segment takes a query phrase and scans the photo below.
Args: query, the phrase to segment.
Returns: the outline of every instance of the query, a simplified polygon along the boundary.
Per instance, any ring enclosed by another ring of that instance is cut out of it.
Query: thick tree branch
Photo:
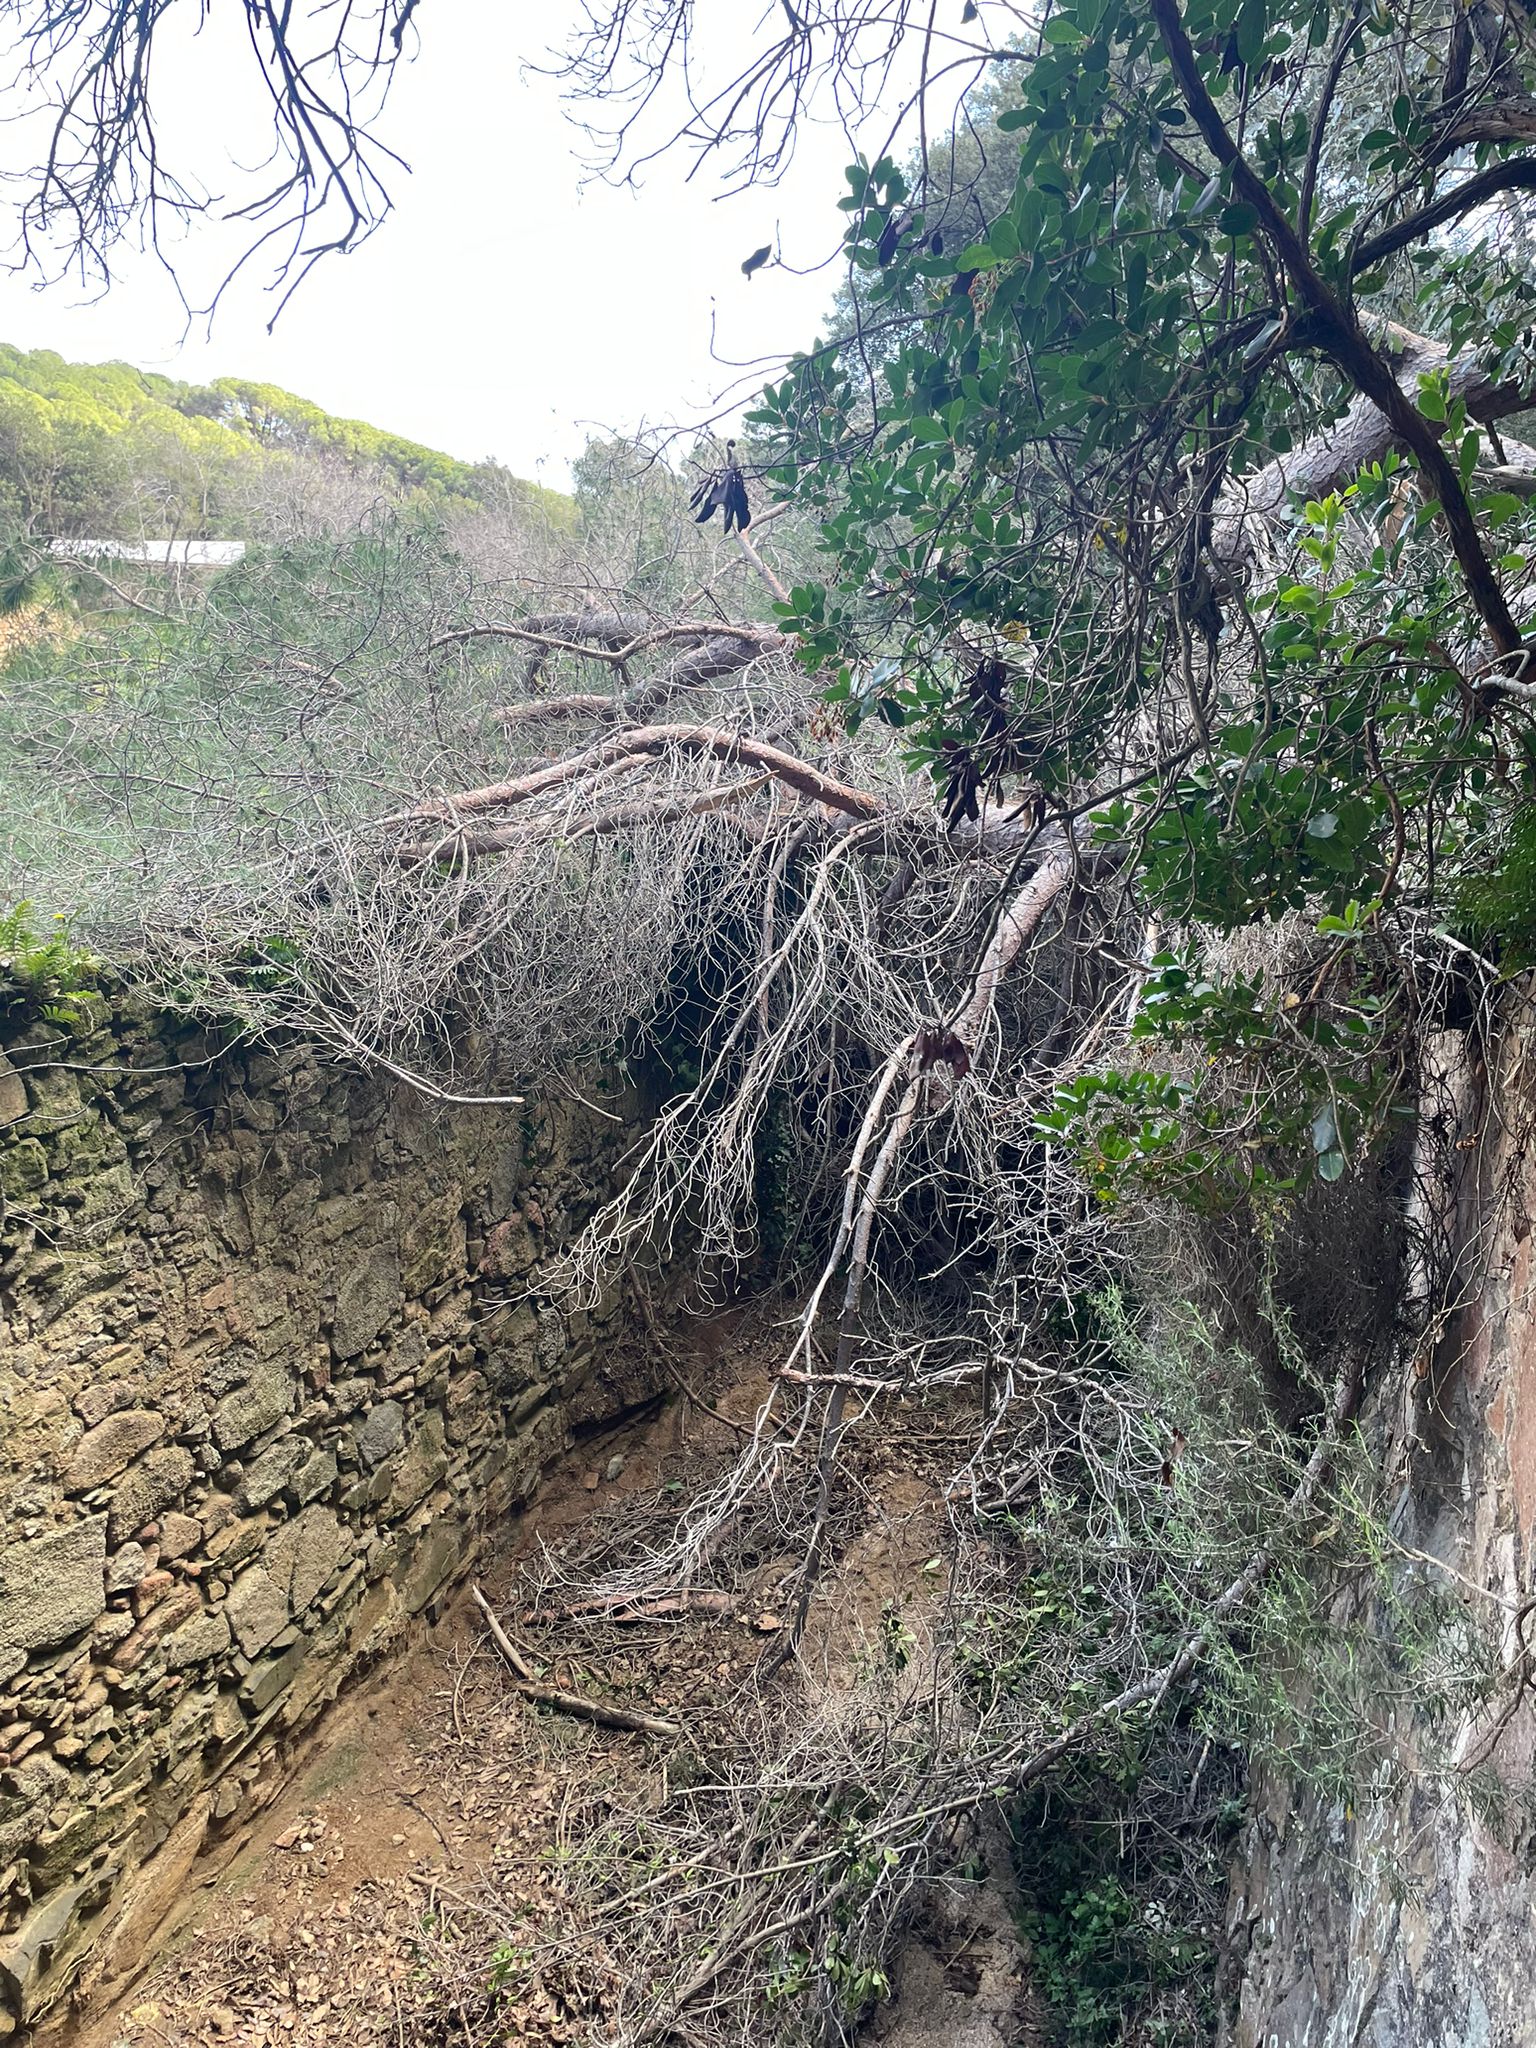
[[[627,758],[676,752],[711,756],[722,761],[762,769],[795,792],[834,811],[863,819],[881,818],[887,807],[879,798],[822,773],[799,758],[749,736],[701,726],[660,725],[624,731],[580,754],[521,777],[457,794],[446,802],[426,804],[386,821],[393,824],[447,821],[515,807]]]
[[[1369,344],[1355,316],[1318,274],[1306,244],[1229,134],[1207,86],[1175,0],[1149,0],[1173,73],[1196,125],[1218,163],[1230,172],[1234,193],[1254,207],[1294,289],[1309,314],[1313,338],[1357,388],[1388,420],[1395,436],[1411,452],[1436,499],[1469,594],[1499,655],[1508,657],[1521,651],[1523,640],[1486,551],[1458,472],[1429,424],[1407,397],[1387,361]]]
[[[787,605],[790,600],[790,593],[781,580],[763,559],[748,533],[738,530],[735,536],[740,552],[769,590],[778,603]]]
[[[736,807],[763,788],[772,779],[763,773],[692,796],[672,798],[652,795],[596,812],[572,825],[563,817],[542,816],[533,821],[505,825],[480,833],[455,835],[446,847],[422,845],[406,849],[406,858],[415,863],[438,857],[439,850],[452,853],[455,858],[470,859],[499,854],[540,839],[560,836],[568,842],[672,823]]]
[[[621,700],[615,696],[596,694],[576,694],[563,697],[531,700],[495,707],[491,715],[506,727],[567,718],[590,717],[601,719],[615,718],[620,714]]]
[[[708,638],[697,638],[690,632],[691,645],[666,670],[614,696],[582,693],[497,707],[493,714],[507,727],[544,720],[588,716],[612,723],[624,718],[643,721],[654,716],[674,695],[733,676],[786,645],[788,637],[764,628],[749,638],[742,629],[723,627]],[[612,654],[596,652],[594,658],[622,667],[628,650]]]
[[[1356,245],[1350,262],[1354,275],[1374,267],[1379,262],[1425,238],[1437,228],[1461,218],[1505,192],[1536,190],[1536,157],[1509,158],[1467,178],[1392,227],[1384,229]]]
[[[1361,396],[1354,400],[1341,419],[1252,474],[1228,482],[1213,515],[1211,550],[1217,559],[1236,566],[1252,553],[1252,522],[1271,522],[1282,514],[1291,498],[1317,498],[1353,479],[1369,463],[1379,461],[1401,442],[1392,423],[1372,399]],[[1494,382],[1472,354],[1453,358],[1443,346],[1392,324],[1385,330],[1399,383],[1414,390],[1424,372],[1448,371],[1449,398],[1463,400],[1472,419],[1487,425],[1532,403],[1533,392],[1522,382]],[[1505,444],[1514,469],[1524,468],[1520,444]],[[1492,482],[1480,469],[1479,480]]]
[[[429,642],[429,654],[482,638],[507,639],[551,653],[564,652],[617,667],[653,647],[680,640],[731,639],[752,644],[764,652],[785,645],[785,636],[775,628],[756,624],[735,625],[719,620],[648,621],[622,615],[562,614],[516,622],[488,622],[448,631]]]
[[[969,996],[953,1022],[956,1034],[973,1053],[996,1001],[997,990],[1025,943],[1034,933],[1070,879],[1074,863],[1074,847],[1064,835],[1048,848],[1033,875],[1004,908],[977,970]]]

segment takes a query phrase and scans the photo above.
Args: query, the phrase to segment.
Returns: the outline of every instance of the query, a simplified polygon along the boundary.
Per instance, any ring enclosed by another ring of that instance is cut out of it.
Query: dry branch
[[[556,837],[569,844],[584,838],[609,836],[647,826],[672,824],[739,806],[765,787],[770,777],[757,775],[688,797],[667,798],[658,794],[594,813],[571,823],[564,814],[541,817],[476,834],[457,833],[428,845],[414,845],[403,850],[405,859],[419,861],[450,855],[473,858],[505,852],[521,844]]]
[[[787,605],[790,601],[790,594],[787,588],[763,559],[748,533],[739,530],[735,536],[740,551],[778,603]]]
[[[529,774],[456,794],[445,802],[428,803],[385,821],[392,824],[432,821],[452,824],[462,817],[513,808],[627,758],[677,753],[710,756],[730,764],[743,764],[762,769],[789,788],[835,812],[862,819],[884,816],[887,807],[880,798],[827,776],[802,759],[750,736],[702,726],[658,725],[622,732],[586,751]]]
[[[495,707],[491,715],[508,727],[544,721],[587,717],[607,719],[619,716],[622,701],[616,696],[588,693],[545,699],[534,699]]]
[[[592,1617],[619,1624],[697,1613],[726,1618],[734,1614],[739,1604],[735,1595],[715,1590],[699,1589],[670,1594],[636,1602],[627,1595],[598,1596],[556,1607],[531,1607],[523,1610],[519,1618],[524,1625],[552,1623]]]
[[[1061,834],[1048,848],[1035,872],[1003,910],[977,969],[971,992],[953,1021],[954,1033],[974,1055],[1002,981],[1071,878],[1074,869],[1075,847]]]
[[[506,639],[550,653],[565,653],[617,667],[654,647],[681,640],[732,639],[769,651],[786,645],[786,636],[776,629],[753,623],[734,624],[720,619],[648,621],[641,616],[586,613],[536,616],[520,621],[478,623],[439,634],[428,645],[429,654],[480,639]]]
[[[593,1701],[534,1679],[478,1586],[471,1587],[471,1596],[485,1617],[492,1638],[512,1674],[513,1683],[523,1696],[562,1713],[602,1726],[665,1738],[678,1737],[682,1732],[680,1724],[635,1710]]]

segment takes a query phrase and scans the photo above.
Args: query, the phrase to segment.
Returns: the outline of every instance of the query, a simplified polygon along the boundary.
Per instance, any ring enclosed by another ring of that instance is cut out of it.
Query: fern
[[[34,922],[32,903],[24,899],[0,917],[0,983],[7,984],[23,1006],[62,1026],[79,1022],[81,1012],[70,999],[94,987],[98,962],[88,950],[73,943],[66,920],[62,914],[55,915],[53,931],[40,933]]]

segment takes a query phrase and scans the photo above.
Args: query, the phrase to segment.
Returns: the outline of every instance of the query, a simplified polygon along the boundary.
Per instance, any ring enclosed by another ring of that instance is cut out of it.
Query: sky
[[[493,456],[518,474],[561,487],[590,433],[704,419],[730,390],[745,393],[787,353],[815,340],[838,275],[836,264],[802,277],[777,266],[744,280],[739,264],[763,242],[782,246],[788,264],[817,264],[836,252],[848,141],[834,120],[805,130],[795,164],[780,187],[727,197],[709,168],[689,182],[681,156],[652,168],[638,191],[588,181],[558,84],[523,67],[543,59],[577,0],[434,0],[422,9],[422,51],[398,73],[379,131],[413,166],[392,180],[397,211],[362,249],[317,267],[268,335],[271,304],[253,285],[224,301],[210,333],[187,320],[167,277],[150,259],[129,258],[108,292],[94,301],[66,281],[40,291],[15,278],[0,278],[0,340],[85,361],[119,359],[195,382],[227,374],[275,382],[326,407],[472,460]],[[169,140],[199,162],[211,186],[254,141],[238,132],[240,48],[205,36],[173,51],[156,84],[173,122]],[[223,249],[217,228],[195,225],[177,255],[194,288]],[[751,23],[754,0],[729,0]],[[758,358],[758,372],[731,368]]]

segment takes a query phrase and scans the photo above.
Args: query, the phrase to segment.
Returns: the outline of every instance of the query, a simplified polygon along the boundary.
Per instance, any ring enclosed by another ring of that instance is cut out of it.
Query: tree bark
[[[1258,529],[1273,524],[1293,498],[1317,498],[1353,480],[1366,465],[1380,460],[1403,445],[1391,421],[1370,398],[1357,395],[1340,420],[1246,477],[1233,479],[1219,497],[1212,522],[1211,551],[1219,560],[1236,567],[1252,559]],[[1410,399],[1416,395],[1419,376],[1437,369],[1449,369],[1449,397],[1465,399],[1469,416],[1480,425],[1490,424],[1535,402],[1536,393],[1522,384],[1493,381],[1471,355],[1453,358],[1442,345],[1393,325],[1386,334],[1386,350],[1400,387]],[[1527,459],[1536,471],[1536,451],[1515,443],[1509,468],[1524,473]]]
[[[444,803],[426,803],[386,821],[393,824],[454,823],[457,819],[512,808],[626,758],[663,754],[673,749],[686,754],[710,755],[724,762],[762,769],[802,796],[857,819],[876,819],[888,808],[880,798],[839,781],[797,757],[753,737],[709,727],[665,724],[622,731],[584,752],[521,777],[460,793]]]

